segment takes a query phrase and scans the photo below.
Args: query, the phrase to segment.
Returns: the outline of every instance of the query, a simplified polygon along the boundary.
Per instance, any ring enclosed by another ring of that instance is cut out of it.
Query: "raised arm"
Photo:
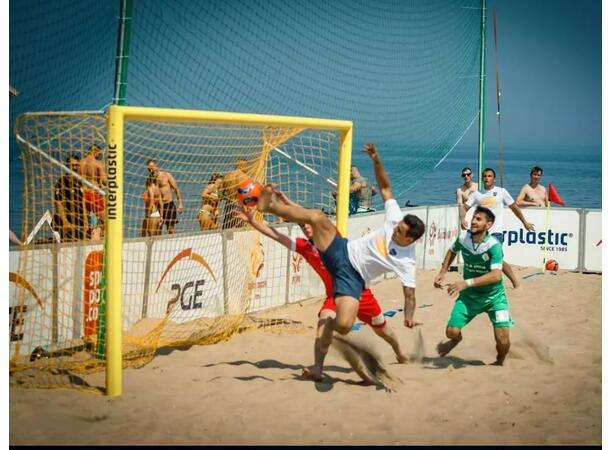
[[[235,212],[235,217],[248,223],[255,229],[264,235],[274,240],[290,250],[292,250],[292,241],[288,235],[282,233],[262,222],[257,222],[254,218],[252,212],[241,205],[240,204]]]
[[[364,146],[364,152],[367,153],[373,162],[377,183],[380,189],[381,196],[384,203],[388,200],[393,199],[394,197],[388,175],[380,160],[377,150],[374,144],[369,143]]]

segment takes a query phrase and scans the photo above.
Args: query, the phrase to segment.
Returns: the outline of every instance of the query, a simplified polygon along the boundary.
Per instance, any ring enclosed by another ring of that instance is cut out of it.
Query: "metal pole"
[[[486,81],[486,61],[485,57],[486,51],[486,0],[481,0],[481,28],[480,63],[480,75],[479,110],[479,132],[478,155],[478,179],[479,187],[482,187],[482,174],[485,167],[484,157],[485,145],[485,103]]]
[[[115,70],[115,84],[113,104],[120,105],[124,105],[126,96],[129,51],[133,2],[132,0],[121,0],[118,32],[117,41],[117,50]]]

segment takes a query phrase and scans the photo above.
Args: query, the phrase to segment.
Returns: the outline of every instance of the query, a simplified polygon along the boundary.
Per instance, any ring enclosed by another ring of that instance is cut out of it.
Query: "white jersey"
[[[395,226],[403,219],[403,215],[395,199],[391,199],[385,202],[385,221],[383,226],[362,237],[348,242],[348,255],[351,264],[360,274],[368,286],[373,279],[388,271],[394,271],[404,286],[415,288],[415,266],[416,262],[415,243],[405,247],[399,246],[391,240]]]
[[[472,193],[466,202],[466,205],[470,207],[482,206],[491,210],[495,216],[495,221],[488,233],[502,233],[503,229],[503,219],[504,205],[509,206],[513,204],[514,200],[507,190],[501,187],[496,186],[490,190],[486,190],[482,193],[478,191]]]

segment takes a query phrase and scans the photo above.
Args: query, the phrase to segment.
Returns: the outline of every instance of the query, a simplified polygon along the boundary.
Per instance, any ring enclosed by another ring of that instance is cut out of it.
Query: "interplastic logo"
[[[568,239],[573,237],[573,233],[561,232],[556,232],[551,229],[539,232],[531,231],[527,232],[522,228],[518,230],[503,231],[504,240],[508,246],[515,244],[544,245],[569,246]]]

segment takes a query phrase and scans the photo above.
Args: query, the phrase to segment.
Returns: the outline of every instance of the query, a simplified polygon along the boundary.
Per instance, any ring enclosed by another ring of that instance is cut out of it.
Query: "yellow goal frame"
[[[339,142],[336,219],[338,231],[347,236],[347,225],[353,126],[351,121],[284,116],[174,109],[166,108],[151,108],[113,105],[108,108],[107,128],[108,134],[106,160],[106,173],[108,181],[106,196],[106,224],[105,243],[106,263],[104,268],[106,277],[106,392],[108,396],[119,396],[122,392],[122,269],[123,219],[123,164],[124,126],[127,121],[138,120],[172,122],[197,122],[285,127],[295,127],[324,130],[339,130]]]

